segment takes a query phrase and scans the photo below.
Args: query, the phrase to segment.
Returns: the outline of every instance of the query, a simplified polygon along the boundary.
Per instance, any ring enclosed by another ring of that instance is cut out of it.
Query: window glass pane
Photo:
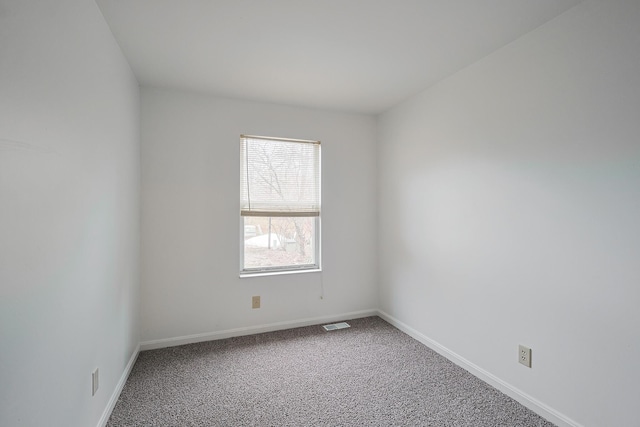
[[[265,269],[283,267],[296,267],[307,266],[312,267],[316,262],[315,258],[316,236],[316,217],[243,217],[244,223],[244,269]]]

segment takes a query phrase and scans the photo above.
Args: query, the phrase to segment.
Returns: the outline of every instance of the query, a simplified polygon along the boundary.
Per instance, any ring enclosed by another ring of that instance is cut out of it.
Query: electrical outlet
[[[260,307],[260,296],[253,296],[252,299],[252,309],[259,309]]]
[[[97,367],[96,369],[93,373],[92,371],[92,395],[93,397],[96,393],[99,387],[99,370]]]
[[[523,364],[523,365],[528,367],[531,368],[531,353],[532,355],[531,349],[522,345],[519,345],[519,363]]]

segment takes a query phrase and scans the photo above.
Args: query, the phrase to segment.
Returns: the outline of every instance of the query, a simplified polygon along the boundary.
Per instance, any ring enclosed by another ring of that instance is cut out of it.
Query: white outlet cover
[[[530,368],[531,368],[531,349],[525,346],[519,344],[518,360],[521,364]]]
[[[99,370],[97,367],[96,369],[92,374],[92,395],[93,397],[96,393],[99,387]]]

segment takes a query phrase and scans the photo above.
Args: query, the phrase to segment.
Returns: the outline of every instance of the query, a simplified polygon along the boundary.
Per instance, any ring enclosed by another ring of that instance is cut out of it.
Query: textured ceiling
[[[577,4],[579,0],[230,0],[96,0],[141,85],[178,88],[229,97],[334,110],[368,113],[379,113],[505,45]]]

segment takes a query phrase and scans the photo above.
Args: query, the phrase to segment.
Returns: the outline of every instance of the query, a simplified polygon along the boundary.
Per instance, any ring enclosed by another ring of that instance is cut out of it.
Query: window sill
[[[270,271],[243,272],[242,271],[239,275],[240,278],[247,278],[268,276],[285,275],[307,273],[317,273],[322,272],[322,268],[313,268],[311,269],[290,270]]]

